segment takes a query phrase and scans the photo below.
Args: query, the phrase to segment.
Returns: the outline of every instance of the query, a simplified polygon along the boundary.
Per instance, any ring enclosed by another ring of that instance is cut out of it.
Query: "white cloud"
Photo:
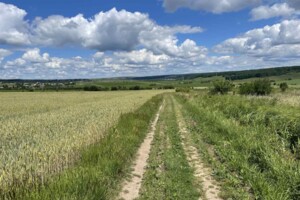
[[[11,77],[18,78],[48,78],[82,78],[85,72],[89,77],[93,77],[94,72],[93,74],[92,70],[98,67],[99,71],[96,73],[99,77],[99,74],[103,74],[103,70],[96,65],[92,60],[86,60],[81,58],[77,56],[69,59],[66,58],[52,57],[47,53],[41,53],[39,49],[30,49],[25,52],[21,57],[11,61],[8,61],[2,65],[4,70],[1,75],[0,78],[7,78]]]
[[[220,13],[236,11],[240,10],[244,8],[253,6],[258,4],[262,1],[258,0],[164,0],[163,5],[166,9],[167,10],[172,12],[175,11],[180,8],[187,8],[195,10],[201,10],[214,13]]]
[[[116,61],[120,64],[125,64],[144,65],[156,65],[165,63],[169,60],[169,56],[163,54],[161,55],[156,55],[152,52],[145,49],[140,49],[142,50],[137,50],[129,52],[115,52],[114,55],[117,59],[113,59]]]
[[[0,49],[0,65],[2,61],[6,56],[8,56],[12,54],[12,52],[11,51],[4,49]]]
[[[86,30],[86,25],[89,22],[80,14],[76,16],[71,18],[66,18],[60,15],[50,16],[45,19],[38,18],[37,17],[33,23],[34,25],[32,29],[33,34],[31,38],[32,38],[32,43],[37,44],[42,44],[46,46],[63,46],[69,44],[81,44],[83,39],[83,35]]]
[[[227,65],[231,63],[234,59],[234,57],[230,56],[211,56],[213,57],[209,57],[206,61],[206,64],[213,65]]]
[[[32,49],[31,49],[25,52],[22,57],[24,60],[34,63],[38,63],[45,62],[45,63],[49,61],[49,55],[48,53],[44,53],[42,56],[40,53],[40,49],[36,48]]]
[[[78,56],[69,59],[50,56],[48,53],[43,53],[38,49],[28,49],[21,57],[11,61],[8,61],[3,65],[5,70],[1,76],[22,78],[22,75],[30,76],[32,78],[41,78],[46,75],[49,78],[81,78],[85,77],[92,78],[118,76],[141,75],[151,75],[160,74],[164,72],[178,72],[183,69],[193,69],[193,67],[203,65],[207,59],[206,54],[188,55],[184,57],[172,57],[165,54],[154,54],[152,51],[145,49],[134,50],[130,52],[122,51],[111,53],[96,52],[89,60]],[[192,41],[188,40],[179,46],[184,49],[184,48],[190,45],[195,45]],[[13,75],[12,71],[19,72]]]
[[[21,58],[16,58],[18,59],[8,61],[4,64],[3,68],[6,69],[11,69],[13,68],[17,69],[24,66],[25,64],[26,66],[26,62],[25,60]]]
[[[207,48],[197,45],[195,41],[189,39],[179,42],[176,34],[192,34],[202,32],[202,28],[184,25],[170,26],[161,26],[149,18],[147,14],[136,12],[130,12],[123,10],[119,11],[112,9],[106,12],[100,12],[93,17],[88,19],[81,14],[71,17],[66,17],[58,15],[52,16],[45,18],[36,18],[32,23],[24,21],[26,12],[14,6],[3,4],[3,5],[19,12],[19,18],[13,27],[24,27],[20,32],[25,41],[17,43],[32,47],[62,47],[69,46],[90,49],[98,51],[89,60],[78,56],[66,59],[67,58],[52,57],[47,53],[41,53],[40,48],[33,48],[29,49],[20,57],[2,64],[2,67],[6,73],[2,72],[2,76],[18,77],[27,76],[37,78],[42,78],[42,76],[72,78],[85,76],[90,77],[97,77],[136,74],[153,75],[167,69],[182,69],[184,64],[193,65],[193,63],[198,65],[205,62],[207,52]],[[12,29],[7,29],[7,33],[13,33]],[[4,42],[0,39],[0,44],[8,44],[8,42]],[[16,74],[8,74],[13,71]],[[107,51],[115,51],[113,52],[104,53]]]
[[[161,53],[162,52],[171,53],[177,50],[177,34],[185,34],[198,33],[204,31],[199,27],[193,27],[184,25],[176,26],[161,26],[149,18],[149,15],[138,12],[129,12],[125,10],[118,11],[114,8],[106,12],[100,12],[93,17],[88,19],[81,14],[71,17],[66,17],[58,15],[54,15],[43,19],[39,17],[30,23],[24,20],[26,13],[25,11],[9,4],[0,3],[0,30],[0,44],[37,46],[58,47],[71,46],[71,47],[92,49],[100,51],[130,51],[142,47]]]
[[[118,11],[116,9],[112,9],[106,12],[101,12],[94,16],[94,18],[88,19],[84,18],[81,14],[71,18],[67,18],[62,16],[51,16],[45,19],[36,19],[34,23],[35,27],[33,31],[34,35],[34,43],[50,46],[62,46],[66,45],[73,46],[79,46],[84,48],[95,49],[100,51],[115,50],[121,50],[130,51],[134,49],[138,46],[144,46],[150,49],[157,48],[157,50],[161,52],[166,51],[170,48],[177,48],[176,45],[177,41],[176,34],[180,33],[184,34],[189,33],[197,33],[202,31],[201,27],[179,26],[170,27],[158,25],[148,17],[148,15],[137,12],[132,13],[124,10]],[[160,47],[154,47],[159,39]]]
[[[48,55],[47,53],[43,53],[39,50],[27,50],[21,57],[14,60],[5,62],[1,70],[0,78],[48,78],[95,78],[104,77],[127,76],[144,76],[164,74],[206,72],[249,69],[278,66],[287,65],[293,65],[299,63],[300,45],[281,44],[283,45],[277,45],[264,52],[260,49],[260,56],[248,54],[232,55],[213,56],[208,53],[205,53],[190,57],[179,57],[169,56],[165,54],[156,54],[146,49],[140,49],[129,52],[123,51],[124,52],[105,53],[99,52],[88,58],[84,58],[77,56],[70,58],[63,58],[48,56],[46,62],[43,58],[43,55]],[[28,55],[30,51],[36,53],[31,53],[30,58],[39,58],[37,59],[29,59],[23,55]],[[271,54],[280,56],[270,56]],[[281,49],[289,49],[284,51]]]
[[[287,17],[291,16],[296,13],[296,10],[288,5],[287,3],[278,3],[271,6],[260,6],[256,8],[252,9],[251,14],[251,20],[255,21],[258,20],[267,19],[275,17]]]
[[[93,58],[98,59],[102,58],[104,54],[103,52],[96,52],[93,56]]]
[[[207,54],[208,50],[206,47],[198,46],[197,45],[193,40],[187,39],[179,46],[179,48],[177,50],[177,55],[183,58],[187,58],[196,57]]]
[[[26,21],[24,21],[24,17],[25,17],[27,13],[24,10],[20,9],[13,5],[0,2],[0,11],[1,9],[0,16],[0,44],[17,45],[25,45],[31,43],[29,42],[28,33],[28,25]]]
[[[244,54],[261,57],[265,56],[270,57],[283,57],[287,56],[291,57],[300,55],[298,50],[300,43],[300,37],[299,33],[300,29],[300,20],[285,20],[280,23],[269,26],[265,26],[264,28],[254,29],[247,32],[238,37],[229,39],[218,45],[214,48],[216,52],[230,54],[235,53],[240,54]]]
[[[141,31],[147,29],[147,23],[151,22],[148,18],[148,16],[137,12],[135,13],[131,13],[124,10],[118,12],[115,8],[106,12],[101,12],[90,19],[86,19],[80,14],[72,18],[68,18],[61,16],[51,16],[45,19],[37,19],[35,22],[34,36],[37,38],[35,42],[41,44],[53,46],[62,46],[66,45],[75,46],[80,46],[85,48],[96,49],[101,51],[112,50],[130,50],[139,44],[139,35]]]
[[[185,56],[182,54],[190,54],[188,53],[194,54],[197,50],[199,54],[201,50],[206,48],[199,46],[193,41],[189,39],[185,40],[182,44],[180,44],[175,34],[176,33],[190,33],[201,32],[202,30],[201,28],[195,27],[184,26],[166,27],[154,26],[150,31],[144,32],[141,33],[140,41],[143,46],[157,54],[162,54],[162,53],[166,54],[170,56]],[[191,48],[189,49],[185,48],[188,44]],[[187,52],[182,52],[184,47]]]

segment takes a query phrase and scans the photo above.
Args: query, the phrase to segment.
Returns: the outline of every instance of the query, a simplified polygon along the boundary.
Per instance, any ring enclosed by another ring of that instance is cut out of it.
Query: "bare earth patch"
[[[189,133],[187,129],[186,123],[184,120],[178,104],[176,101],[175,107],[178,124],[182,140],[182,144],[188,160],[190,166],[194,168],[194,175],[198,183],[195,183],[200,186],[198,187],[202,187],[201,189],[199,188],[199,190],[204,192],[203,198],[208,200],[222,200],[219,196],[220,192],[220,189],[217,183],[213,178],[211,175],[211,169],[205,166],[197,150],[191,143],[191,139]]]
[[[138,150],[136,159],[134,163],[133,170],[131,174],[132,175],[130,180],[126,180],[123,185],[120,193],[118,199],[131,200],[135,199],[139,197],[139,190],[140,190],[143,177],[149,156],[151,148],[151,144],[153,139],[160,113],[163,105],[161,105],[157,114],[153,122],[152,123],[150,131]]]

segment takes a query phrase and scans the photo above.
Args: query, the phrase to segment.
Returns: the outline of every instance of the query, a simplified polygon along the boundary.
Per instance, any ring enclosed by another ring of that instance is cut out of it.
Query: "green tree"
[[[288,84],[285,82],[282,83],[281,82],[279,86],[281,90],[283,92],[285,92],[288,88]]]
[[[259,79],[254,81],[254,88],[256,95],[266,95],[270,94],[272,90],[271,83],[268,79]]]
[[[259,79],[252,82],[248,83],[246,83],[242,84],[239,88],[239,93],[243,95],[266,95],[270,94],[272,90],[271,83],[268,79]]]
[[[218,80],[213,82],[213,87],[210,92],[213,94],[226,94],[233,89],[234,85],[231,81],[225,80]]]
[[[239,93],[242,95],[255,95],[254,85],[253,82],[249,82],[251,83],[244,83],[241,85],[240,85],[239,89]]]

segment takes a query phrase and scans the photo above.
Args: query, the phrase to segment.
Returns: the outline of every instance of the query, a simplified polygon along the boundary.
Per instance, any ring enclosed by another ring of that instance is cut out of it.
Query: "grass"
[[[271,98],[264,98],[237,96],[214,96],[213,98],[208,96],[204,96],[199,103],[208,108],[212,110],[217,110],[223,113],[226,117],[231,118],[237,122],[241,125],[246,126],[260,126],[265,129],[263,132],[267,133],[272,134],[276,133],[287,148],[289,148],[292,152],[298,148],[297,141],[300,137],[300,119],[299,121],[300,113],[300,109],[286,105],[282,105],[278,106],[277,99]],[[297,152],[295,156],[300,156]]]
[[[248,124],[243,124],[238,120],[248,115],[238,106],[247,104],[247,100],[242,97],[220,96],[190,95],[188,96],[177,96],[177,98],[182,104],[184,108],[186,117],[192,122],[189,126],[195,143],[198,147],[199,151],[206,158],[207,163],[214,168],[216,177],[222,184],[222,194],[225,199],[229,198],[236,199],[299,199],[299,188],[300,178],[299,161],[295,159],[278,134],[271,133],[267,126],[258,120]],[[268,102],[263,105],[262,100],[253,100],[253,104],[258,104],[267,107]],[[234,98],[240,98],[241,104],[237,104]],[[240,112],[239,118],[232,116]],[[207,151],[200,151],[204,147]],[[234,108],[237,112],[232,112]]]
[[[141,197],[138,199],[198,199],[200,195],[194,186],[194,182],[193,171],[189,166],[182,146],[175,115],[173,102],[171,100],[169,95],[166,99],[166,105],[161,115],[151,151],[148,167],[144,177],[144,180],[142,184]]]
[[[276,76],[274,76],[266,77],[270,80],[276,83],[276,86],[274,87],[278,88],[279,84],[283,82],[285,82],[290,86],[288,87],[295,88],[299,88],[300,84],[300,73],[297,73],[293,72],[295,73],[290,73],[282,75]],[[259,78],[247,78],[249,79],[244,79],[233,81],[237,84],[254,81],[254,80],[261,79]]]

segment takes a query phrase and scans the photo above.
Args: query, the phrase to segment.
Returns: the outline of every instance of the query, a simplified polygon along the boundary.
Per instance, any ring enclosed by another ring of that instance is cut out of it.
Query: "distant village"
[[[37,82],[29,81],[28,82],[22,81],[0,81],[0,90],[25,90],[29,91],[40,90],[52,90],[71,89],[76,89],[75,86],[75,82],[70,81],[58,82],[53,81],[45,82],[46,81],[42,82],[36,81]]]

